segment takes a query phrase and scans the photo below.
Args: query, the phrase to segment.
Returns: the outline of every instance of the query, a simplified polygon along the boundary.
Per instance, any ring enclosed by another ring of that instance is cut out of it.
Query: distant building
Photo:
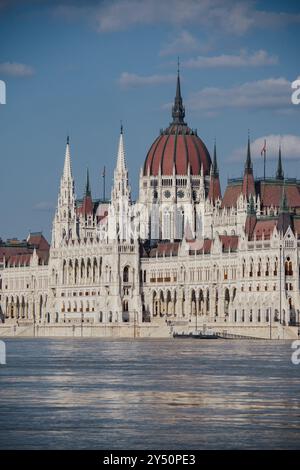
[[[110,201],[94,201],[87,172],[85,193],[81,200],[76,200],[71,165],[70,144],[67,140],[64,166],[53,224],[51,247],[40,233],[32,234],[23,243],[12,240],[0,243],[2,320],[8,323],[74,323],[78,322],[101,323],[131,323],[164,325],[168,322],[184,324],[197,320],[198,324],[239,325],[264,325],[271,321],[293,326],[299,320],[300,302],[299,287],[300,180],[284,178],[280,148],[277,171],[273,178],[254,179],[249,137],[243,178],[229,180],[223,197],[221,193],[216,143],[212,160],[203,140],[186,124],[178,74],[175,100],[172,110],[172,121],[151,145],[140,173],[138,201],[132,202],[125,156],[122,127],[120,135],[116,167]]]

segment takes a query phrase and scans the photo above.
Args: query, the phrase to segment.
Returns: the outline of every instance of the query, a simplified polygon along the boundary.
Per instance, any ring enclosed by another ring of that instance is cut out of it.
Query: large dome
[[[152,176],[157,176],[160,168],[162,175],[172,175],[174,164],[176,175],[186,175],[188,172],[188,167],[190,164],[190,171],[192,175],[199,175],[201,171],[201,165],[203,165],[204,175],[208,175],[210,171],[211,161],[210,155],[203,141],[198,137],[197,132],[188,127],[184,121],[185,111],[182,101],[180,86],[180,79],[178,74],[175,102],[172,111],[173,121],[168,128],[161,132],[160,136],[154,141],[149,150],[145,161],[143,173],[145,177],[149,174]]]

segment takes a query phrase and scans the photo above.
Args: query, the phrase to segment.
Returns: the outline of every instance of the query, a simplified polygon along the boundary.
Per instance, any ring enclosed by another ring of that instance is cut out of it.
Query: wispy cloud
[[[168,24],[178,27],[185,27],[189,25],[196,25],[213,33],[218,32],[241,35],[255,28],[281,28],[293,24],[300,24],[300,15],[291,13],[258,9],[255,2],[248,0],[242,0],[238,3],[234,0],[181,0],[170,0],[166,1],[156,0],[110,0],[83,4],[73,1],[63,3],[54,9],[57,13],[67,18],[90,19],[99,32],[111,32],[125,30],[135,26],[158,24]]]
[[[278,64],[278,57],[274,55],[270,55],[264,50],[260,50],[248,55],[247,51],[242,51],[237,55],[222,54],[222,55],[206,57],[208,56],[199,56],[185,61],[183,65],[190,68],[206,68],[229,67],[254,67]]]
[[[200,48],[199,43],[196,37],[192,35],[188,30],[182,30],[176,37],[172,38],[169,42],[164,45],[160,51],[159,55],[162,56],[172,55],[176,55],[188,52],[190,53]]]
[[[300,159],[300,136],[289,134],[280,135],[270,134],[258,138],[251,143],[251,154],[253,159],[257,159],[261,158],[261,151],[263,147],[264,140],[266,140],[267,155],[267,159],[277,159],[278,157],[279,145],[281,142],[282,154],[283,159]],[[231,161],[242,161],[245,159],[246,151],[246,146],[235,149],[229,159]]]
[[[174,82],[177,76],[173,74],[167,75],[155,75],[143,76],[126,72],[123,72],[118,80],[119,83],[122,87],[127,88],[133,87],[150,86],[157,85]]]
[[[14,62],[2,62],[4,63],[0,63],[0,74],[6,75],[9,76],[21,77],[30,76],[34,74],[35,73],[34,68],[30,66],[25,64]]]
[[[291,98],[291,82],[284,78],[269,78],[269,79],[254,81],[235,86],[229,88],[207,87],[191,95],[188,100],[188,108],[208,112],[217,112],[227,108],[267,109],[280,110],[292,109]]]
[[[36,203],[33,208],[34,210],[44,212],[50,212],[54,210],[55,208],[54,204],[50,202],[46,201],[41,201],[37,203]]]
[[[95,7],[94,17],[99,31],[103,32],[124,30],[137,25],[147,25],[161,23],[167,23],[178,26],[196,24],[200,27],[205,27],[213,31],[223,30],[231,34],[243,34],[253,28],[274,28],[300,23],[300,15],[283,12],[276,12],[259,10],[253,1],[247,0],[240,2],[233,0],[195,0],[170,0],[166,2],[159,0],[110,0],[112,1],[101,2]]]

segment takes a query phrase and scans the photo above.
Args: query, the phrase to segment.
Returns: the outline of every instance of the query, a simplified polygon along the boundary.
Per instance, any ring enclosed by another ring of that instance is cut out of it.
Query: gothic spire
[[[86,179],[85,196],[86,197],[91,197],[91,192],[89,176],[89,171],[87,167]]]
[[[218,176],[219,174],[217,162],[217,158],[216,145],[216,141],[215,139],[214,146],[214,150],[213,159],[212,170],[213,176]]]
[[[250,136],[248,131],[247,157],[246,158],[244,174],[242,189],[242,192],[244,196],[248,199],[250,195],[251,194],[255,195],[255,183],[253,173],[252,163],[251,159],[250,142]]]
[[[217,163],[216,142],[215,140],[214,145],[214,151],[213,162],[211,168],[210,182],[208,196],[208,200],[209,198],[214,204],[217,199],[221,199],[221,188],[220,184],[218,168]]]
[[[119,144],[118,148],[117,165],[116,170],[118,173],[122,173],[127,171],[126,168],[125,154],[123,136],[123,126],[121,123],[120,133]]]
[[[276,179],[283,180],[284,178],[284,174],[282,166],[281,150],[281,146],[280,144],[279,149],[278,162],[276,174]]]
[[[72,179],[71,160],[70,151],[69,136],[67,136],[67,141],[66,146],[65,157],[63,174],[63,178],[67,180],[70,179]]]
[[[245,166],[245,170],[249,171],[247,172],[252,172],[252,163],[251,158],[250,141],[250,136],[248,131],[248,137],[247,150],[247,154]]]
[[[183,105],[183,102],[181,94],[180,78],[179,65],[179,58],[178,60],[177,81],[176,89],[176,93],[174,101],[174,106],[173,104],[172,110],[173,124],[185,124],[184,121],[185,113],[185,109]]]

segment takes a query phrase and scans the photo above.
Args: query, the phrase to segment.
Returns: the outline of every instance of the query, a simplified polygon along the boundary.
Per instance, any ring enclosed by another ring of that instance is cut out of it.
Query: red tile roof
[[[177,256],[180,243],[178,242],[161,242],[163,243],[158,243],[156,247],[151,248],[149,253],[149,257],[153,257],[160,256],[158,257],[165,256]]]
[[[252,170],[245,170],[245,172],[243,180],[242,191],[243,195],[247,197],[247,199],[249,198],[250,194],[255,195],[255,184],[253,175]]]
[[[298,238],[300,238],[300,220],[299,218],[295,218],[295,216],[293,221],[294,223],[294,232],[298,234]]]
[[[263,207],[271,207],[269,206],[279,207],[281,202],[283,187],[283,182],[279,183],[277,182],[271,183],[262,181],[260,185],[260,197]],[[300,188],[296,182],[293,184],[286,183],[285,187],[285,191],[287,199],[287,203],[290,208],[300,208]]]
[[[238,246],[239,237],[236,235],[220,235],[219,237],[222,243],[222,246],[223,252],[234,251],[236,251]]]
[[[85,196],[82,202],[82,205],[77,209],[77,213],[84,216],[88,215],[93,214],[93,202],[91,196]]]
[[[229,184],[226,188],[222,202],[222,207],[230,208],[231,207],[236,207],[237,200],[240,195],[242,192],[242,182],[240,182],[240,183],[232,185]]]
[[[188,172],[188,165],[190,165],[190,170],[192,175],[200,175],[201,169],[201,165],[203,165],[204,174],[208,175],[210,170],[211,162],[209,153],[203,141],[186,125],[177,125],[173,124],[154,141],[147,155],[144,166],[144,173],[145,177],[149,173],[153,176],[157,176],[161,167],[162,175],[173,175],[173,166],[175,163],[176,174],[185,176]]]
[[[221,194],[221,189],[219,177],[211,175],[210,184],[209,188],[208,197],[211,201],[215,202],[217,199],[221,199],[222,195]]]
[[[275,219],[268,219],[270,220],[265,219],[257,220],[251,239],[254,239],[254,235],[255,235],[257,240],[261,240],[264,235],[264,239],[270,239],[271,235],[272,235],[273,231],[277,224],[277,219],[273,218]]]
[[[189,251],[191,255],[196,253],[197,254],[209,254],[211,251],[212,244],[212,240],[210,239],[204,239],[200,245],[199,247],[199,242],[195,241],[191,241],[190,244]]]
[[[26,241],[13,240],[9,240],[6,242],[2,242],[0,246],[0,260],[2,263],[5,257],[6,266],[27,266],[30,264],[30,260],[35,248],[39,259],[39,264],[47,264],[49,257],[49,251],[50,247],[49,244],[42,234],[43,233],[30,233]]]

